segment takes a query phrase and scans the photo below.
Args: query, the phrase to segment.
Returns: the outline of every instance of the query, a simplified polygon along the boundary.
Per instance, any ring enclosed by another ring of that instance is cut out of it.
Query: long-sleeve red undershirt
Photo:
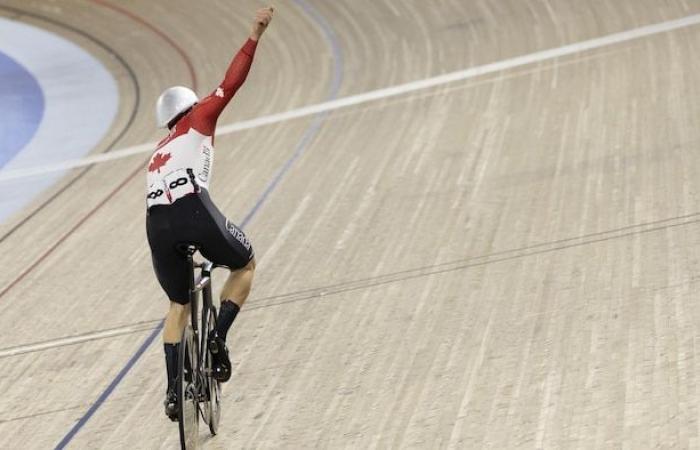
[[[196,103],[189,112],[180,119],[167,137],[157,144],[159,149],[169,142],[192,129],[206,136],[211,136],[213,141],[217,120],[224,109],[244,82],[251,67],[258,42],[248,39],[235,56],[229,66],[224,79],[213,92]]]
[[[192,110],[191,115],[191,126],[202,134],[213,136],[218,118],[224,109],[244,82],[252,65],[257,43],[249,38],[237,53],[230,64],[224,79],[214,91],[195,105]]]

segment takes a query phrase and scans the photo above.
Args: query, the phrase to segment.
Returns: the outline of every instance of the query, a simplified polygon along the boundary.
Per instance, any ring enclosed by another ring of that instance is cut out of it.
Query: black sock
[[[178,368],[179,348],[180,344],[178,343],[172,344],[164,343],[164,349],[166,362],[167,380],[167,390],[175,390],[175,381],[177,376]]]
[[[218,336],[226,340],[227,333],[234,321],[240,309],[238,305],[229,300],[224,300],[221,304],[218,317],[216,331]]]

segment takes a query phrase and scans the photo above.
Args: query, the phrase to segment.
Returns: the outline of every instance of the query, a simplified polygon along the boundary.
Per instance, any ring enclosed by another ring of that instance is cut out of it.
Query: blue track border
[[[0,77],[3,81],[0,85],[0,103],[4,109],[2,122],[0,126],[0,169],[12,160],[15,156],[21,152],[39,130],[45,111],[45,95],[35,74],[9,55],[0,50]]]

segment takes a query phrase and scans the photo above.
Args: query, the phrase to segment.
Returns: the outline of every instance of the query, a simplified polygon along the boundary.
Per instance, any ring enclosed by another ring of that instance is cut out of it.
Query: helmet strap
[[[177,115],[170,121],[168,122],[167,127],[168,129],[172,129],[173,125],[174,127],[178,121],[187,114],[189,113],[194,105],[193,105],[188,108]]]

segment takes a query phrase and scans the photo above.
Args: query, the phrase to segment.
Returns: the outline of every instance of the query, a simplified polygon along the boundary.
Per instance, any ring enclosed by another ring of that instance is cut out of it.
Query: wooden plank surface
[[[211,196],[231,219],[242,221],[286,161],[301,147],[304,151],[246,227],[260,260],[254,291],[229,337],[236,371],[226,387],[220,436],[201,439],[206,448],[594,448],[698,447],[698,349],[700,248],[699,65],[700,26],[690,27],[336,111],[320,119],[304,118],[219,137]],[[71,184],[45,207],[39,202],[0,229],[1,291],[0,448],[49,448],[56,445],[102,393],[156,326],[168,306],[152,273],[144,226],[144,154],[72,172],[57,188]],[[692,1],[448,0],[439,2],[309,0],[277,4],[275,22],[261,44],[249,79],[219,125],[328,100],[334,77],[342,76],[338,98],[700,13],[700,4]],[[245,36],[254,2],[47,2],[10,0],[0,5],[0,14],[45,27],[79,43],[103,61],[119,81],[122,104],[112,132],[116,137],[135,107],[136,116],[116,148],[157,140],[152,106],[161,90],[173,84],[193,85],[188,65],[193,66],[200,95],[214,87]],[[71,442],[72,448],[177,448],[177,428],[163,416],[164,367],[160,340],[155,341]],[[109,52],[59,24],[75,27],[108,44],[128,65],[117,65]]]

